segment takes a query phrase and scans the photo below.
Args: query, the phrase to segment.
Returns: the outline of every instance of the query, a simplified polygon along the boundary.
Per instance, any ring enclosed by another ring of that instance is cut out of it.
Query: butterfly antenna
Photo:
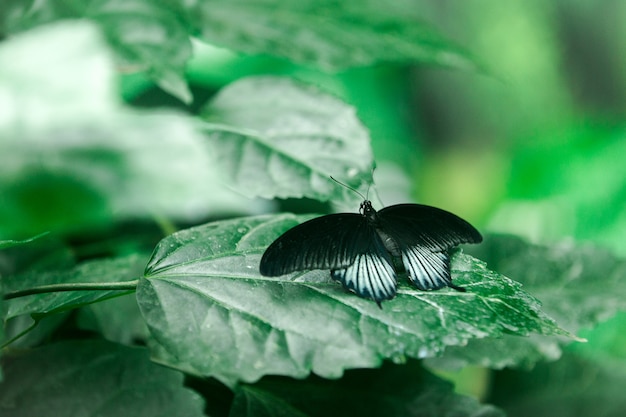
[[[366,191],[366,195],[369,199],[369,192],[371,188],[371,187],[374,183],[374,172],[376,168],[376,163],[377,162],[373,161],[371,171],[371,175],[370,175],[372,180],[371,183],[368,184],[367,193]]]
[[[366,200],[371,200],[369,197],[369,193],[371,189],[374,184],[374,172],[376,168],[376,166],[375,161],[374,163],[371,170],[371,174],[372,182],[368,184],[368,186],[366,194]],[[381,206],[385,206],[384,205],[375,187],[374,189],[374,193],[378,202]]]
[[[354,188],[349,186],[346,184],[341,182],[334,178],[335,177],[330,176],[331,179],[335,182],[345,187],[346,188],[351,190],[360,196],[365,200],[367,200],[367,197]],[[368,188],[368,193],[369,191],[369,186]]]

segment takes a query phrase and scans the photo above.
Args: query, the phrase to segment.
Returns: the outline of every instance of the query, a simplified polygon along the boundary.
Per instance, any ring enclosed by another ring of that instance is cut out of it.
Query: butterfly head
[[[375,216],[376,212],[376,211],[372,206],[372,204],[370,200],[364,200],[360,205],[359,211],[363,216],[368,218],[371,219]]]

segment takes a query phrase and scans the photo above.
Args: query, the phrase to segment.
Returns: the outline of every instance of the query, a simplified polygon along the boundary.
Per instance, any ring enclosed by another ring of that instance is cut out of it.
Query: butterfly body
[[[411,282],[420,290],[433,290],[449,286],[460,290],[451,281],[448,249],[462,243],[479,243],[483,238],[476,229],[464,220],[449,212],[430,206],[415,204],[402,204],[390,206],[376,211],[368,199],[361,203],[359,214],[353,213],[332,214],[313,219],[296,226],[286,232],[272,243],[265,252],[260,263],[260,274],[267,276],[279,276],[296,271],[314,269],[330,269],[332,278],[361,297],[372,299],[380,305],[381,301],[391,299],[396,295],[397,283],[396,263],[401,263]]]

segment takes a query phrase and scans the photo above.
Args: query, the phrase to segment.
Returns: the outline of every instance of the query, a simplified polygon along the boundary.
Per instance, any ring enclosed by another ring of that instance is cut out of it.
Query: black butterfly
[[[360,205],[360,214],[352,213],[331,214],[310,220],[290,229],[273,242],[264,253],[260,263],[260,273],[265,276],[279,276],[296,271],[312,269],[330,269],[332,278],[341,282],[343,286],[364,298],[373,299],[380,307],[381,301],[391,299],[395,296],[397,287],[395,261],[399,269],[403,266],[411,282],[421,290],[435,290],[447,286],[462,291],[466,289],[452,284],[448,249],[462,243],[480,243],[483,237],[472,225],[452,213],[430,206],[415,204],[402,204],[386,207],[377,212],[367,198]]]

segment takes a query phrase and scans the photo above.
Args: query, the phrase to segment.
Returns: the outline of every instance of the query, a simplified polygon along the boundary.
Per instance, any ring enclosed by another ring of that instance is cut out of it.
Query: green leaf
[[[258,271],[260,258],[267,245],[287,229],[309,218],[305,216],[276,215],[246,218],[212,223],[178,232],[162,240],[155,250],[137,290],[138,302],[152,334],[158,343],[157,354],[162,361],[200,375],[213,376],[231,385],[238,381],[254,381],[267,373],[303,377],[312,372],[324,377],[337,378],[348,368],[375,367],[388,358],[401,363],[408,357],[424,358],[438,355],[448,345],[464,345],[470,339],[507,334],[526,335],[532,333],[569,335],[540,310],[538,301],[520,289],[520,285],[487,269],[483,263],[459,252],[452,259],[453,277],[458,284],[469,289],[465,294],[449,289],[424,293],[402,282],[396,298],[383,304],[382,310],[374,303],[344,291],[340,285],[330,279],[328,271],[310,271],[277,278],[261,277]]]
[[[71,269],[66,270],[43,272],[35,272],[5,277],[3,279],[5,294],[46,285],[62,285],[68,287],[72,284],[97,284],[105,282],[122,282],[136,280],[141,274],[146,262],[146,258],[139,255],[131,255],[126,257],[115,259],[104,259],[85,262]],[[119,296],[129,292],[131,290],[94,289],[92,290],[71,290],[29,295],[11,299],[7,301],[7,319],[25,314],[45,315],[79,307],[88,304]]]
[[[426,359],[426,363],[429,368],[450,371],[457,371],[467,366],[478,366],[493,369],[516,368],[530,370],[540,361],[553,361],[559,359],[562,353],[559,340],[553,336],[531,335],[527,338],[521,338],[509,335],[503,335],[499,337],[489,337],[482,339],[471,339],[466,346],[448,346],[440,357]]]
[[[57,314],[33,317],[25,315],[18,316],[10,319],[5,322],[5,333],[3,341],[3,346],[7,346],[8,349],[15,350],[39,346],[46,341],[50,341],[54,334],[63,324],[67,324],[71,311],[65,311]]]
[[[480,255],[489,265],[506,275],[519,281],[542,300],[543,309],[558,320],[560,324],[573,331],[591,327],[613,316],[619,311],[626,311],[626,298],[622,296],[626,291],[626,260],[615,256],[610,251],[587,244],[576,244],[570,241],[549,246],[531,244],[515,236],[492,235],[479,247]]]
[[[79,231],[123,219],[152,218],[155,214],[188,221],[221,210],[245,207],[242,199],[217,184],[215,171],[211,165],[194,120],[181,114],[165,111],[137,112],[123,106],[115,92],[117,86],[108,49],[98,31],[86,22],[66,22],[29,31],[14,37],[0,45],[0,102],[7,110],[0,119],[0,195],[0,238],[37,234],[43,230],[58,231]]]
[[[238,387],[229,415],[241,417],[245,416],[250,417],[260,416],[267,417],[307,417],[309,414],[299,410],[279,397],[252,386],[243,385]]]
[[[211,123],[205,125],[205,130],[215,163],[220,165],[230,183],[239,191],[249,196],[276,197],[308,197],[323,200],[354,201],[354,193],[339,186],[330,180],[331,175],[355,188],[372,182],[371,175],[373,162],[368,133],[357,117],[355,109],[335,98],[316,89],[284,78],[270,77],[254,77],[241,80],[224,88],[203,111],[203,117]]]
[[[0,275],[6,276],[38,271],[43,272],[52,270],[64,269],[73,267],[76,263],[76,251],[72,248],[58,236],[51,234],[46,235],[31,241],[30,238],[28,244],[4,248],[0,253]]]
[[[161,88],[187,104],[191,104],[192,96],[185,79],[184,72],[186,63],[192,54],[190,38],[184,17],[184,10],[174,1],[166,1],[156,2],[148,0],[103,0],[96,2],[97,6],[88,7],[84,16],[93,19],[103,29],[108,41],[117,54],[118,64],[125,72],[145,71]]]
[[[494,399],[498,398],[499,406],[503,408],[509,416],[553,416],[562,417],[577,416],[618,417],[623,415],[626,408],[626,399],[624,395],[624,387],[626,383],[626,369],[623,359],[609,363],[598,362],[581,357],[566,351],[561,360],[549,363],[540,363],[530,372],[517,372],[513,371],[497,373],[492,381]]]
[[[197,394],[183,386],[183,375],[150,362],[147,349],[141,348],[130,348],[103,341],[67,341],[7,357],[5,361],[5,380],[0,386],[0,414],[18,417],[51,415],[60,416],[90,416],[115,417],[127,415],[148,416],[203,416],[203,401]]]
[[[118,297],[102,302],[90,304],[81,308],[78,313],[78,323],[81,328],[99,332],[107,340],[121,344],[130,345],[145,342],[149,334],[147,327],[138,307],[136,298],[134,294],[129,294]]]
[[[573,332],[591,328],[613,316],[620,311],[626,311],[626,301],[622,295],[626,292],[626,261],[613,255],[606,250],[588,245],[575,246],[572,242],[548,246],[530,244],[515,236],[489,235],[481,246],[473,250],[493,268],[519,281],[542,301],[543,309],[561,325]],[[430,361],[431,365],[438,367],[453,368],[474,364],[496,368],[511,366],[529,368],[540,360],[554,360],[560,358],[562,341],[553,338],[533,337],[525,339],[505,337],[501,339],[487,339],[471,341],[465,349],[448,348],[442,358]]]
[[[268,54],[286,58],[291,61],[312,65],[331,70],[370,65],[380,62],[416,62],[460,68],[476,68],[476,64],[468,54],[442,36],[435,30],[415,16],[413,4],[390,3],[356,0],[337,2],[330,0],[304,0],[296,2],[281,0],[263,0],[254,2],[238,0],[208,0],[200,3],[196,23],[200,28],[202,38],[211,43],[252,54]]]
[[[303,416],[320,417],[332,415],[346,416],[399,417],[418,415],[422,417],[456,416],[460,417],[465,416],[499,417],[505,414],[493,406],[479,404],[475,399],[455,394],[451,383],[443,380],[423,369],[416,360],[406,364],[398,365],[386,363],[378,370],[354,370],[346,372],[345,376],[339,380],[331,381],[312,376],[302,381],[296,381],[284,378],[266,378],[254,385],[243,384],[237,387],[235,397],[230,415],[251,417],[260,416]]]
[[[13,34],[64,19],[87,19],[99,26],[115,54],[117,66],[125,73],[144,72],[163,89],[186,103],[191,103],[192,97],[184,77],[185,62],[191,57],[191,46],[183,8],[175,1],[154,2],[149,0],[99,0],[86,2],[79,0],[68,0],[61,2],[35,2],[20,0],[11,2],[0,26],[4,26],[4,31]]]

